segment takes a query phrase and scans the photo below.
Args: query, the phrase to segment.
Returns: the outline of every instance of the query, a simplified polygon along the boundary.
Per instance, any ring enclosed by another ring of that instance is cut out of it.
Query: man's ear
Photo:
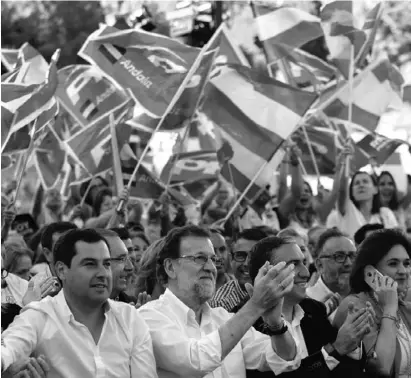
[[[169,278],[174,279],[177,277],[176,270],[175,272],[175,267],[172,260],[170,259],[165,259],[164,262],[164,269]]]
[[[51,263],[53,258],[53,254],[51,250],[45,247],[44,246],[43,251],[42,249],[44,256],[45,254],[46,260],[50,263]]]
[[[57,276],[60,280],[63,283],[66,278],[68,268],[67,265],[60,261],[57,261],[54,266],[56,273]]]
[[[315,260],[315,265],[318,272],[321,272],[323,267],[323,265],[322,258],[321,260],[318,256]]]

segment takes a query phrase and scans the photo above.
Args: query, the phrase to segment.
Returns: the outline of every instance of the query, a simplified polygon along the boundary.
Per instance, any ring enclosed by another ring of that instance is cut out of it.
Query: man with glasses
[[[243,230],[239,235],[232,248],[232,260],[231,264],[232,270],[236,279],[228,282],[219,288],[210,302],[210,306],[214,308],[218,307],[222,307],[229,312],[237,312],[241,307],[249,298],[249,296],[245,288],[246,283],[251,283],[248,268],[248,255],[253,246],[259,241],[269,236],[265,229],[258,227],[252,228]]]
[[[253,289],[249,288],[252,297],[237,314],[232,315],[222,308],[211,308],[207,302],[214,294],[217,271],[215,266],[216,258],[208,231],[198,226],[190,225],[179,228],[175,228],[169,232],[159,253],[157,263],[157,277],[167,288],[164,294],[158,299],[147,303],[138,310],[149,326],[159,377],[229,377],[246,378],[246,369],[271,370],[276,374],[294,370],[299,366],[300,352],[281,317],[283,298],[293,285],[294,265],[281,264],[274,266],[264,265],[260,270]],[[273,330],[272,336],[264,335],[251,327],[261,315]]]
[[[129,258],[127,249],[125,244],[114,230],[102,229],[97,229],[98,233],[103,237],[104,237],[108,244],[111,252],[111,266],[113,286],[111,291],[110,298],[117,301],[128,303],[136,303],[138,299],[125,293],[129,277],[133,272],[133,266]]]
[[[324,303],[329,299],[334,296],[334,304],[332,307],[333,311],[330,311],[330,320],[332,320],[335,314],[335,310],[341,300],[349,294],[349,278],[354,260],[356,256],[356,249],[352,240],[336,228],[331,228],[326,230],[320,237],[318,241],[316,254],[316,266],[320,276],[315,285],[307,289],[307,295],[312,298]]]

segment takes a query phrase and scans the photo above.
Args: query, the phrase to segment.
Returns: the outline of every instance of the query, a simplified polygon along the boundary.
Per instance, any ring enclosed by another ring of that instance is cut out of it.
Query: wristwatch
[[[272,336],[278,336],[283,334],[287,332],[288,328],[283,318],[282,321],[282,325],[280,326],[270,326],[269,324],[265,323],[264,326],[264,333],[271,337]]]
[[[332,344],[328,344],[324,349],[327,353],[330,356],[334,358],[338,361],[341,361],[342,356],[340,355]]]

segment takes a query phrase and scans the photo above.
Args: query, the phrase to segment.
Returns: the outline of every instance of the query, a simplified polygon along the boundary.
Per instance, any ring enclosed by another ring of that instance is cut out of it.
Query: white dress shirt
[[[157,377],[152,345],[148,327],[134,307],[124,303],[108,300],[105,313],[105,320],[100,339],[96,344],[88,328],[84,325],[76,321],[68,306],[63,291],[54,297],[48,297],[39,302],[33,302],[26,306],[20,314],[2,335],[2,344],[1,353],[3,369],[22,358],[29,356],[33,353],[37,356],[42,354],[46,357],[50,367],[48,378],[81,378],[124,378],[128,377],[148,378]]]
[[[306,292],[307,296],[320,302],[324,303],[330,298],[331,298],[334,293],[327,287],[322,279],[321,275],[315,284],[311,287],[307,288]],[[329,315],[328,319],[332,322],[336,313],[337,309],[336,309]]]
[[[228,355],[222,360],[222,347],[218,329],[234,315],[221,308],[212,308],[206,303],[202,315],[201,326],[197,323],[194,312],[176,297],[168,288],[165,293],[157,300],[151,301],[139,309],[150,329],[159,377],[175,378],[180,377],[200,377],[227,378],[232,377],[241,378],[246,377],[246,369],[266,371],[272,370],[275,374],[279,374],[296,369],[300,366],[301,354],[297,343],[297,351],[296,358],[292,361],[286,361],[281,358],[273,351],[270,337],[258,332],[254,328],[250,329]]]
[[[289,331],[292,335],[294,339],[300,345],[301,351],[301,360],[309,356],[308,352],[304,337],[302,331],[300,323],[303,318],[305,313],[301,307],[298,305],[294,307],[294,311],[293,318],[291,324],[286,321]],[[339,364],[339,361],[332,357],[328,355],[323,346],[321,350],[325,361],[329,369],[332,370]]]

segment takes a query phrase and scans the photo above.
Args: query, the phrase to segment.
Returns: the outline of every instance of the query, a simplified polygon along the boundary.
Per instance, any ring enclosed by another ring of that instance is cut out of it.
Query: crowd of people
[[[5,377],[222,377],[266,378],[275,376],[292,377],[411,377],[411,246],[408,234],[411,227],[411,192],[400,194],[389,171],[376,175],[358,171],[348,180],[346,165],[353,150],[347,146],[338,159],[333,188],[329,191],[319,186],[317,196],[303,177],[298,149],[291,146],[280,168],[278,191],[268,201],[242,202],[230,218],[225,219],[237,198],[226,182],[218,180],[201,200],[196,221],[164,193],[145,213],[142,203],[129,201],[126,189],[115,199],[109,182],[101,176],[86,182],[69,198],[63,199],[59,191],[52,189],[38,193],[32,216],[39,229],[18,233],[13,225],[18,216],[11,200],[13,189],[5,189],[2,195],[2,325],[1,370]],[[116,199],[128,203],[122,212],[117,211]],[[291,187],[287,186],[287,175],[291,177]]]

